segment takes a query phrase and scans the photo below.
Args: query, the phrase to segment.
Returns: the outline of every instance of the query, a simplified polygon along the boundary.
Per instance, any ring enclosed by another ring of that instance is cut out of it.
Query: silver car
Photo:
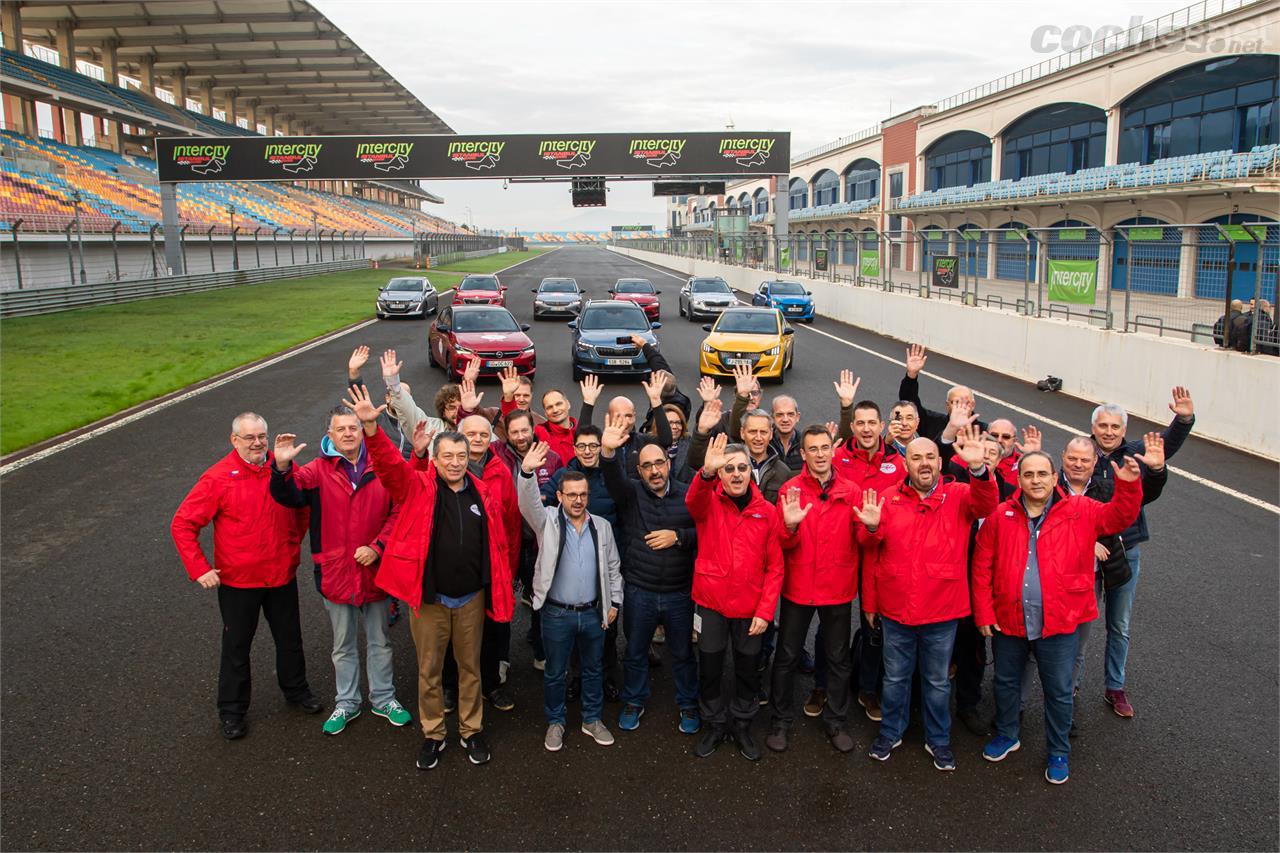
[[[531,289],[534,294],[533,315],[535,320],[552,316],[578,316],[585,301],[585,294],[578,285],[575,279],[567,277],[549,277],[543,279],[537,288]]]
[[[380,288],[375,307],[377,319],[387,319],[393,316],[415,317],[422,319],[438,311],[438,293],[426,277],[396,277]]]

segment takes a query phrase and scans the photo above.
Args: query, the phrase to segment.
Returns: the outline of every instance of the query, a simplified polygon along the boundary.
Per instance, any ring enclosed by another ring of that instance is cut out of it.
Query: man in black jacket
[[[952,409],[958,405],[965,407],[971,416],[975,409],[976,404],[973,392],[969,387],[960,385],[954,386],[948,390],[946,398],[946,409],[940,412],[926,409],[920,399],[918,377],[927,362],[925,347],[913,343],[908,347],[906,359],[906,372],[899,386],[899,399],[914,404],[919,416],[918,434],[941,444],[943,431],[947,428]],[[970,421],[976,424],[979,430],[985,432],[987,424],[973,416]]]
[[[638,729],[650,692],[648,651],[658,624],[665,628],[666,646],[671,652],[681,732],[692,735],[700,730],[697,666],[692,647],[693,613],[691,590],[696,540],[695,525],[685,503],[686,485],[671,479],[670,463],[661,445],[646,443],[635,456],[640,475],[638,481],[624,473],[617,451],[627,439],[627,425],[621,417],[608,417],[602,440],[602,462],[605,484],[617,508],[624,567],[623,619],[625,636],[623,706],[618,727],[626,732]]]

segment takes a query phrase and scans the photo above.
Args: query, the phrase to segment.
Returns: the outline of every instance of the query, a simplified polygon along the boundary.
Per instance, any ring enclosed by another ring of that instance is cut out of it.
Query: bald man
[[[945,411],[940,412],[926,409],[920,399],[918,377],[927,362],[926,349],[921,345],[913,344],[908,347],[906,358],[906,372],[899,386],[899,399],[913,403],[917,408],[920,420],[918,430],[918,436],[932,439],[936,443],[940,443],[950,420],[952,410],[957,406],[965,407],[971,415],[976,409],[975,398],[971,388],[961,385],[954,386],[947,391]],[[987,424],[979,420],[975,422],[981,432],[987,430]]]

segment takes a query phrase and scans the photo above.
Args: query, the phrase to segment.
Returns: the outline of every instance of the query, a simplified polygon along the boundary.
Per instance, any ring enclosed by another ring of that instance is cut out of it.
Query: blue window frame
[[[829,170],[823,170],[816,178],[813,185],[813,203],[815,207],[827,204],[833,204],[839,201],[839,178],[835,173]]]

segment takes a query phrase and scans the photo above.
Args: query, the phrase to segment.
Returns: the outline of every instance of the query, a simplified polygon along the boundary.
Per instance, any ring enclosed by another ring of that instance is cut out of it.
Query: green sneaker
[[[402,727],[410,723],[412,719],[408,711],[397,701],[393,699],[380,707],[372,707],[371,710],[374,715],[387,719],[393,726]]]
[[[348,712],[341,709],[335,709],[329,718],[323,725],[323,733],[330,735],[336,735],[344,731],[348,723],[358,717],[361,713],[358,709],[353,712]]]

